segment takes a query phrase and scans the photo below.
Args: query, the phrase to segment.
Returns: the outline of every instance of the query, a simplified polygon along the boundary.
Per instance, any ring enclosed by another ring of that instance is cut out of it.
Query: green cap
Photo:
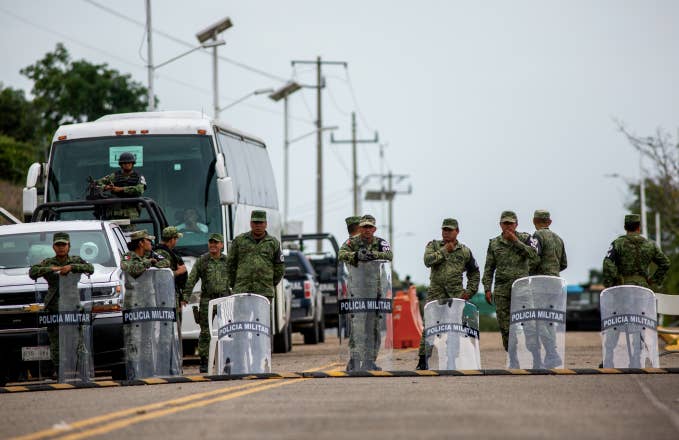
[[[266,222],[267,220],[266,216],[266,212],[261,210],[253,210],[251,213],[251,221],[256,222]]]
[[[223,242],[223,238],[222,234],[218,233],[213,233],[211,234],[210,235],[208,241],[215,241],[224,243]]]
[[[508,222],[516,223],[518,222],[516,213],[512,211],[503,211],[501,215],[500,220],[501,223]]]
[[[138,230],[138,231],[131,232],[129,236],[132,241],[137,240],[144,239],[155,240],[155,236],[149,235],[147,231],[145,230]]]
[[[546,210],[535,210],[534,215],[534,219],[548,220],[552,219],[550,217],[550,212]]]
[[[626,225],[636,223],[640,223],[641,219],[640,215],[636,214],[629,214],[624,216],[624,224]]]
[[[58,232],[54,234],[53,239],[53,244],[61,243],[70,244],[70,237],[68,233],[62,232]]]
[[[371,215],[365,215],[360,218],[359,226],[363,227],[364,226],[376,226],[376,222],[375,218]]]
[[[349,218],[348,216],[345,220],[347,226],[351,226],[357,224],[359,224],[361,220],[361,217],[359,216],[350,216]]]
[[[442,225],[442,229],[459,229],[458,222],[456,219],[452,218],[447,218],[443,220]]]
[[[174,238],[180,238],[184,235],[183,234],[179,232],[177,228],[173,226],[169,226],[165,228],[164,228],[161,235],[162,240],[170,240]]]

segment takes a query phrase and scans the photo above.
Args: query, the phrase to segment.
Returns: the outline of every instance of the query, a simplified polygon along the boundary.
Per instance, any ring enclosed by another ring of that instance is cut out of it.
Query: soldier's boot
[[[550,369],[554,368],[558,368],[563,363],[559,355],[556,351],[552,349],[546,353],[544,364],[544,368]]]
[[[382,369],[378,366],[377,366],[375,362],[371,360],[370,360],[363,362],[363,368],[361,369],[368,371],[381,371]]]
[[[199,373],[207,373],[208,371],[208,358],[206,357],[202,357],[201,355],[200,362]]]
[[[510,352],[509,355],[509,367],[507,368],[514,369],[518,369],[519,367],[519,363],[518,358],[516,354],[516,352]]]
[[[358,369],[359,369],[359,362],[352,356],[349,360],[346,367],[346,371],[354,371]]]
[[[428,364],[428,359],[426,355],[421,355],[420,354],[418,363],[416,367],[416,370],[427,370],[429,369]]]
[[[539,350],[533,350],[531,352],[533,360],[532,364],[532,368],[535,369],[539,369],[543,368],[542,362]]]

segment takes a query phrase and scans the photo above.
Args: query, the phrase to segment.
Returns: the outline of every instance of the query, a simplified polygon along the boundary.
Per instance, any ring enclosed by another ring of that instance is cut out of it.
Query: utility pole
[[[331,143],[340,144],[345,144],[352,143],[352,156],[353,178],[353,215],[358,215],[359,193],[357,161],[357,143],[379,143],[377,131],[373,139],[357,139],[356,126],[356,117],[355,112],[351,112],[352,138],[349,140],[337,140],[334,138],[334,134],[331,134]]]
[[[316,85],[317,93],[317,117],[316,121],[317,137],[317,158],[316,181],[316,197],[317,201],[316,230],[317,234],[323,232],[323,177],[322,144],[322,89],[325,85],[322,75],[322,65],[341,65],[346,68],[348,63],[340,61],[322,61],[318,55],[315,61],[295,60],[291,61],[292,66],[299,64],[316,64],[317,81]],[[322,240],[317,241],[317,250],[322,251]]]
[[[147,101],[148,99],[147,108],[148,111],[155,111],[154,84],[154,77],[153,54],[152,45],[151,4],[151,0],[145,0],[146,8],[146,19],[147,53],[147,70],[148,80]]]
[[[387,188],[376,191],[366,191],[366,200],[374,201],[387,200],[388,204],[388,235],[392,250],[394,246],[393,243],[394,238],[393,233],[394,228],[393,227],[394,222],[393,213],[393,200],[396,195],[407,195],[412,194],[412,186],[409,186],[407,191],[396,191],[393,186],[410,177],[409,175],[401,174],[394,174],[390,171],[386,174],[373,174],[366,177],[375,177],[381,180],[386,179],[387,181]]]

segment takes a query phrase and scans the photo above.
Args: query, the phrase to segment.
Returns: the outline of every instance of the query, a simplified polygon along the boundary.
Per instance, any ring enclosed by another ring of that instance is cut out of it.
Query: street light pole
[[[646,203],[645,178],[643,170],[642,156],[640,155],[639,159],[640,181],[640,203],[641,223],[642,235],[648,239],[647,214],[646,207]]]
[[[146,10],[146,23],[147,45],[147,72],[148,78],[147,101],[147,111],[155,111],[154,84],[154,74],[153,57],[152,42],[151,9],[151,0],[145,0]]]
[[[241,97],[222,108],[218,108],[218,112],[220,112],[230,108],[244,101],[250,97],[253,96],[269,93],[273,92],[273,88],[266,88],[262,89],[257,89]]]
[[[201,44],[210,39],[216,42],[220,33],[233,26],[233,25],[229,17],[222,19],[210,26],[202,30],[196,34],[196,37]],[[218,119],[220,109],[219,108],[218,70],[218,61],[217,44],[213,48],[213,118]]]

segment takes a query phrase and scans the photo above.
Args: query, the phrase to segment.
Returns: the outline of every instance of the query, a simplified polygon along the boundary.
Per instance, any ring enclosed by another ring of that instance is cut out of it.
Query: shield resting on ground
[[[270,301],[265,297],[257,294],[244,293],[228,296],[216,306],[216,319],[218,331],[217,368],[217,374],[248,374],[271,373],[271,322]]]
[[[340,346],[340,359],[343,365],[346,361],[346,371],[387,370],[391,368],[391,359],[393,342],[392,337],[392,306],[391,265],[390,261],[375,260],[364,262],[359,262],[357,266],[348,265],[348,287],[347,296],[338,301],[338,310],[346,323],[349,336],[349,344]]]
[[[564,367],[566,319],[566,283],[563,278],[551,276],[531,276],[516,280],[512,286],[510,313],[510,324],[508,346],[508,368],[548,369]]]
[[[603,362],[604,368],[636,368],[659,367],[657,328],[656,296],[650,289],[638,286],[624,285],[605,289],[600,296],[601,327]]]
[[[82,283],[78,284],[81,280],[81,273],[70,273],[64,276],[59,276],[58,323],[59,355],[58,378],[59,382],[84,381],[91,381],[94,376],[94,371],[92,347],[92,317],[91,286],[88,276],[82,275]]]
[[[125,273],[125,283],[126,287],[123,310],[124,336],[127,376],[128,380],[164,376],[172,376],[181,374],[181,363],[176,316],[174,278],[170,269],[149,269],[137,278]]]
[[[481,368],[480,361],[479,338],[479,315],[478,308],[473,304],[462,299],[454,298],[430,301],[424,306],[425,330],[425,345],[430,367],[440,370],[477,370]]]

